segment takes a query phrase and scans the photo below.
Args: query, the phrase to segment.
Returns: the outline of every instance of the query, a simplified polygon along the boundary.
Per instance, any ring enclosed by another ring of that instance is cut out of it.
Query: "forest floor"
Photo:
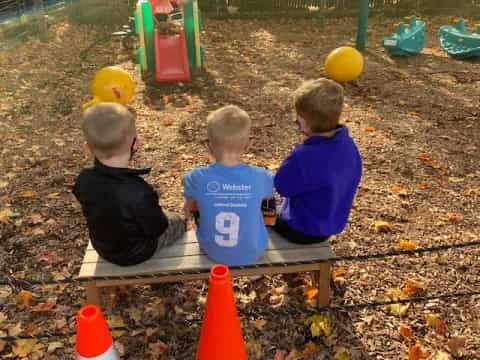
[[[83,155],[80,125],[80,105],[89,99],[89,83],[97,69],[115,63],[132,73],[138,83],[134,100],[141,146],[133,165],[154,167],[147,180],[159,190],[163,208],[179,212],[182,205],[181,178],[187,171],[208,161],[200,141],[205,138],[205,120],[208,112],[226,104],[238,104],[253,117],[255,143],[244,159],[274,171],[296,143],[303,141],[292,123],[291,92],[304,80],[324,76],[323,63],[326,55],[337,46],[353,44],[356,31],[355,18],[322,20],[206,20],[203,37],[208,73],[190,83],[146,89],[131,56],[116,39],[93,49],[85,61],[78,54],[100,35],[95,27],[64,22],[50,26],[47,39],[30,38],[0,47],[0,168],[0,273],[22,279],[62,279],[77,275],[89,237],[80,208],[70,190],[80,170],[92,162]],[[347,228],[332,244],[337,255],[355,255],[385,252],[411,246],[423,247],[479,240],[480,226],[480,62],[452,60],[440,49],[436,30],[450,20],[445,17],[428,18],[427,46],[421,55],[403,59],[389,59],[380,47],[381,39],[393,30],[395,19],[373,18],[371,22],[365,72],[357,83],[346,85],[346,103],[343,118],[363,155],[364,175]],[[304,309],[313,310],[315,305],[304,292],[311,284],[309,273],[297,276],[266,276],[259,280],[235,279],[234,286],[245,338],[251,359],[437,359],[480,359],[480,296],[455,298],[408,305],[326,312],[333,333],[312,337]],[[158,327],[143,331],[114,333],[116,344],[124,359],[194,359],[207,283],[201,282],[168,284],[160,287],[139,286],[107,295],[104,311],[112,326],[158,322]],[[480,290],[479,247],[428,254],[335,264],[333,305],[359,303],[400,297]],[[9,335],[33,335],[59,331],[68,335],[62,338],[0,342],[1,358],[73,359],[75,315],[84,300],[84,288],[74,285],[16,288],[0,286],[0,338]]]

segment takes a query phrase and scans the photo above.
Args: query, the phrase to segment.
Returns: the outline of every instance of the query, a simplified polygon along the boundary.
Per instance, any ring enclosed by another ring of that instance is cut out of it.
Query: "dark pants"
[[[328,240],[330,236],[315,236],[307,235],[292,228],[288,224],[280,215],[278,215],[273,230],[278,233],[289,241],[294,243],[301,244],[308,244],[321,243]]]

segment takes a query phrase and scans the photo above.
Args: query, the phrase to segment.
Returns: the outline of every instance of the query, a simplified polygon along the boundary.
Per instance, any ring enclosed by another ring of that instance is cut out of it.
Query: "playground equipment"
[[[134,94],[134,90],[135,86],[133,80],[127,71],[115,66],[112,66],[103,68],[96,73],[91,85],[91,93],[94,98],[83,105],[83,110],[100,102],[115,102],[123,104],[126,104],[130,101]]]
[[[346,47],[341,47],[334,50],[328,55],[325,61],[325,69],[330,78],[338,82],[347,82],[356,80],[363,71],[364,61],[362,54],[354,48],[345,46]]]
[[[425,45],[425,22],[417,19],[415,16],[410,16],[408,24],[400,23],[398,26],[397,32],[393,35],[384,39],[382,45],[391,56],[402,56],[415,55],[421,52]]]
[[[95,359],[100,360],[120,360],[118,353],[114,347],[112,337],[100,309],[94,305],[86,305],[80,309],[77,315],[76,351],[76,359],[79,360]]]
[[[440,27],[439,34],[441,47],[447,52],[449,56],[460,59],[480,57],[480,25],[477,25],[476,32],[469,32],[466,27],[466,23],[465,19],[460,19],[455,26],[448,25]]]
[[[196,356],[196,360],[247,360],[247,355],[233,294],[230,275],[228,266],[222,265],[214,265],[210,272],[209,285],[205,312]]]
[[[134,14],[135,31],[139,38],[138,59],[142,73],[154,73],[155,80],[161,82],[188,81],[192,71],[203,67],[203,50],[200,43],[201,18],[197,0],[182,1],[183,5],[177,0],[139,0]]]

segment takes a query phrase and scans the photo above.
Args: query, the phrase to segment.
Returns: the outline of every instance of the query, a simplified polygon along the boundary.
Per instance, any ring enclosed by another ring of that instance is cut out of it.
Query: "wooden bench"
[[[184,237],[172,246],[158,250],[150,260],[135,266],[127,267],[121,267],[110,263],[101,258],[89,243],[79,274],[79,279],[85,279],[88,303],[101,305],[100,291],[101,287],[108,287],[124,285],[149,284],[167,282],[179,282],[204,279],[208,279],[211,266],[215,264],[206,257],[200,248],[194,232],[189,230]],[[330,296],[330,262],[324,260],[331,259],[334,255],[329,242],[309,245],[298,245],[288,242],[273,231],[269,231],[269,247],[254,267],[237,268],[231,267],[231,276],[243,276],[303,272],[310,271],[314,272],[316,285],[318,289],[317,302],[320,306],[328,305]],[[100,279],[104,277],[129,277],[126,279]],[[150,278],[142,278],[141,275],[154,275]],[[139,278],[131,278],[139,274]]]

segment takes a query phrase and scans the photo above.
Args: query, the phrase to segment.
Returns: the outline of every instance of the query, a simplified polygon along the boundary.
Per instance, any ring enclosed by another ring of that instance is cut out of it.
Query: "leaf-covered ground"
[[[248,111],[254,122],[255,144],[244,160],[274,169],[300,139],[292,123],[290,94],[303,80],[324,76],[323,61],[328,52],[339,45],[352,44],[355,37],[355,19],[231,21],[205,20],[204,42],[208,74],[188,84],[145,89],[129,53],[115,40],[95,48],[84,62],[78,53],[101,34],[97,28],[66,23],[51,26],[47,42],[32,38],[19,43],[8,43],[0,49],[0,167],[0,273],[26,279],[58,279],[77,275],[88,237],[80,209],[70,191],[78,171],[91,162],[83,156],[79,117],[81,104],[89,98],[88,85],[95,71],[104,65],[119,64],[133,74],[137,81],[137,93],[132,105],[137,110],[139,133],[143,144],[134,164],[154,167],[148,179],[159,190],[164,208],[176,211],[181,209],[181,177],[186,171],[208,161],[201,144],[207,112],[233,102]],[[356,84],[346,85],[347,100],[343,119],[358,144],[364,161],[364,176],[347,229],[333,243],[337,255],[378,253],[408,247],[421,247],[479,240],[480,63],[451,60],[440,50],[436,33],[439,25],[449,22],[447,18],[428,18],[428,45],[422,55],[407,59],[391,60],[377,44],[392,30],[395,19],[372,19],[364,74]],[[480,359],[480,297],[462,298],[411,305],[344,312],[333,311],[314,319],[312,328],[301,309],[312,308],[309,273],[296,276],[265,277],[258,280],[236,279],[235,288],[245,336],[251,359],[413,359]],[[107,294],[105,312],[112,326],[157,323],[159,327],[131,333],[115,332],[116,344],[125,359],[193,359],[206,292],[206,282],[137,287]],[[470,248],[420,256],[406,256],[373,261],[336,264],[334,304],[352,303],[480,289],[479,248]],[[74,315],[83,302],[84,290],[74,285],[19,288],[0,287],[0,336],[75,331]],[[72,359],[74,338],[8,343],[0,340],[1,358]]]

